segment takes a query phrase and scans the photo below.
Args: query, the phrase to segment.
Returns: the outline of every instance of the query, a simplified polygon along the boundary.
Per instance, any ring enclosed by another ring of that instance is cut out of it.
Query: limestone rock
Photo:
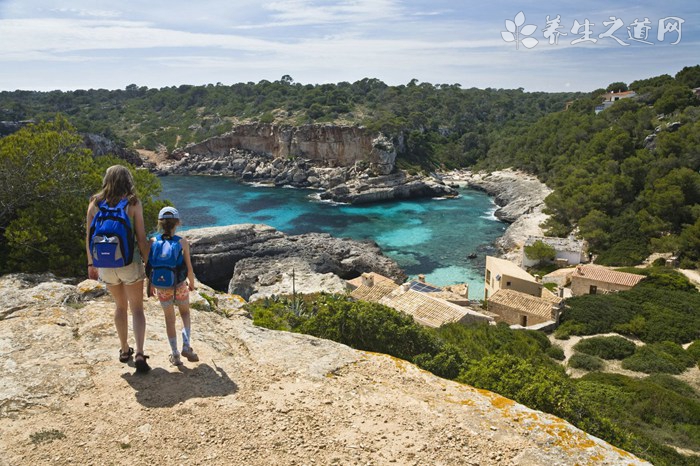
[[[493,393],[442,379],[396,358],[353,350],[347,346],[309,336],[255,327],[249,319],[192,310],[192,343],[201,361],[176,368],[168,363],[169,350],[161,307],[153,298],[145,302],[147,325],[146,350],[152,370],[146,375],[135,374],[133,364],[120,364],[117,359],[118,343],[112,320],[114,302],[102,296],[78,308],[37,300],[0,323],[2,374],[0,381],[0,445],[3,464],[166,464],[197,463],[219,465],[299,464],[313,458],[313,464],[488,464],[553,465],[576,464],[637,465],[649,464],[592,436],[555,417],[525,407]],[[18,289],[16,280],[0,279],[0,297],[14,291],[36,295],[54,287],[50,282]]]
[[[463,185],[483,191],[490,195],[495,196],[495,202],[499,206],[495,213],[496,217],[510,224],[503,235],[496,243],[503,253],[504,257],[517,263],[521,261],[521,250],[528,236],[545,236],[541,226],[548,217],[543,211],[544,207],[544,199],[553,191],[535,177],[518,171],[509,169],[488,173],[474,173],[467,171],[454,171],[444,175],[446,182]]]
[[[262,257],[263,258],[247,258],[237,262],[228,292],[249,297],[249,302],[275,295],[290,295],[295,291],[302,294],[309,294],[322,292],[333,293],[343,293],[346,289],[345,281],[338,276],[330,272],[324,273],[318,273],[313,270],[311,264],[299,258],[291,257],[282,259]]]
[[[379,173],[386,174],[393,170],[396,152],[390,140],[381,134],[373,133],[361,127],[330,125],[305,125],[296,127],[265,124],[244,124],[234,127],[229,133],[211,138],[196,144],[191,144],[172,155],[177,159],[186,154],[202,155],[210,157],[218,157],[227,156],[232,150],[242,150],[271,157],[275,159],[285,159],[297,157],[309,160],[318,166],[335,167],[349,167],[360,161],[365,161]]]
[[[394,261],[384,256],[375,242],[362,242],[344,238],[334,238],[327,234],[313,233],[291,236],[265,225],[251,224],[236,225],[190,230],[182,233],[190,241],[193,267],[199,279],[219,289],[227,289],[247,299],[258,291],[258,287],[270,286],[277,281],[270,276],[270,267],[282,260],[293,258],[309,265],[309,271],[315,274],[333,274],[342,279],[354,278],[365,272],[373,271],[399,281],[405,279],[405,275]],[[336,290],[338,281],[327,278],[316,277],[314,289],[324,283]]]
[[[321,199],[344,203],[361,204],[393,200],[415,198],[456,196],[458,191],[431,177],[422,177],[412,176],[401,171],[390,175],[367,178],[358,178],[336,186],[320,195]]]

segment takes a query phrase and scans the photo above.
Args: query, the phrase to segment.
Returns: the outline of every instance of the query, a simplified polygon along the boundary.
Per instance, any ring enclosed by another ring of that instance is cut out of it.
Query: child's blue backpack
[[[98,268],[116,268],[128,265],[133,261],[134,247],[134,235],[130,219],[126,213],[128,199],[123,199],[114,207],[110,207],[105,200],[98,204],[99,210],[93,219],[90,228],[90,249],[93,265]]]
[[[185,270],[183,266],[184,260],[182,246],[180,242],[180,237],[176,236],[163,238],[163,235],[156,235],[156,241],[151,244],[148,264],[150,272],[149,276],[151,284],[157,288],[173,288],[179,283],[184,280],[183,273]]]

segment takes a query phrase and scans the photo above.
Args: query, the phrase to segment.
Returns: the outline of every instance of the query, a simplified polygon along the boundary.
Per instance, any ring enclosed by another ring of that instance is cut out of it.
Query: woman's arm
[[[190,250],[188,241],[184,238],[181,238],[180,243],[181,241],[183,251],[184,261],[186,265],[187,269],[189,288],[192,291],[195,287],[195,278],[191,261],[190,254]]]
[[[139,250],[144,263],[147,263],[150,249],[150,245],[146,236],[143,215],[143,208],[141,202],[137,200],[137,203],[129,207],[134,218],[134,230]]]
[[[87,261],[88,277],[94,280],[98,278],[98,272],[96,268],[92,265],[93,261],[90,249],[90,227],[93,219],[96,213],[96,208],[94,202],[91,201],[88,207],[86,217],[86,231],[85,242]]]

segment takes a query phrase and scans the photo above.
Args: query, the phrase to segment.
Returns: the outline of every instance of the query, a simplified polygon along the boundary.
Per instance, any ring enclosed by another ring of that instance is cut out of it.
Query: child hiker
[[[170,361],[174,366],[182,366],[181,355],[191,362],[199,361],[198,357],[190,345],[191,327],[189,304],[189,291],[194,289],[194,275],[189,252],[189,245],[186,239],[175,235],[176,228],[180,223],[179,213],[174,207],[165,207],[159,211],[158,222],[158,229],[160,233],[153,238],[149,256],[150,281],[151,293],[155,292],[164,311],[166,326],[166,331],[171,350]],[[176,303],[182,320],[182,351],[178,352],[177,338],[175,326],[176,317],[173,309]]]

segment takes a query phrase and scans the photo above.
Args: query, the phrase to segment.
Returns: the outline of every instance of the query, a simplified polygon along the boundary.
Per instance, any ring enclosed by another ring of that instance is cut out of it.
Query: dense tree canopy
[[[111,165],[124,162],[112,157],[93,158],[90,152],[84,148],[82,139],[65,118],[59,116],[51,122],[30,125],[11,135],[0,139],[0,271],[51,272],[63,275],[85,274],[85,217],[89,196],[98,191],[106,168]],[[154,228],[159,204],[152,198],[160,192],[160,182],[147,171],[133,171],[143,206],[147,227]]]

